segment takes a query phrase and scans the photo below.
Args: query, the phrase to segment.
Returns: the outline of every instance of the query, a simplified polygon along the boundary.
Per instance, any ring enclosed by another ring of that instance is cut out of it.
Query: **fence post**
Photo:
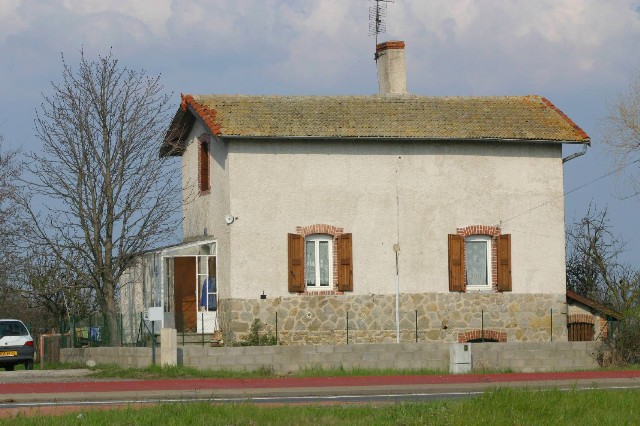
[[[92,347],[92,340],[91,331],[93,326],[92,323],[93,323],[92,319],[92,314],[89,314],[89,319],[88,334],[89,347]]]
[[[279,341],[278,338],[278,313],[276,310],[275,315],[275,333],[276,343],[277,345]]]
[[[64,337],[64,318],[63,316],[60,320],[60,343],[62,348],[66,347],[66,340]]]
[[[418,311],[416,308],[415,313],[415,342],[418,343]]]
[[[201,331],[202,339],[202,346],[203,348],[205,344],[204,325],[204,312],[201,312],[201,325],[202,333]]]
[[[553,308],[551,308],[550,313],[550,319],[551,331],[550,329],[551,342],[553,342]]]
[[[123,318],[124,314],[122,313],[119,314],[120,321],[120,325],[119,329],[120,335],[120,345],[122,348],[123,344],[123,337],[124,331]]]
[[[185,343],[185,334],[184,319],[184,315],[182,312],[180,316],[182,335],[182,344],[184,347]]]
[[[152,364],[155,365],[155,321],[151,321],[151,328],[152,348]]]
[[[140,312],[140,319],[138,328],[139,328],[138,336],[138,340],[136,343],[137,348],[140,343],[138,342],[142,342],[144,343],[144,347],[146,347],[146,342],[144,338],[144,334],[143,321],[144,321],[143,312]]]
[[[76,331],[76,321],[75,317],[73,317],[70,322],[70,334],[73,347],[76,347],[76,338],[77,340]]]
[[[484,342],[484,310],[481,310],[481,341]]]
[[[346,315],[346,343],[348,346],[349,342],[349,313],[347,310]]]

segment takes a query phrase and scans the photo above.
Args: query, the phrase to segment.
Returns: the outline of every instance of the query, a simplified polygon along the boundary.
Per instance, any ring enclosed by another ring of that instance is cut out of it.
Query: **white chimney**
[[[379,90],[381,94],[403,95],[407,94],[406,83],[406,71],[404,50],[405,46],[404,41],[387,41],[376,46],[376,56],[379,84]]]

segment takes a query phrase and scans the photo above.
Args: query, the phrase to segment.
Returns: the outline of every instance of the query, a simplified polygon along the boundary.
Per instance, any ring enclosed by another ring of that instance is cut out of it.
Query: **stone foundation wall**
[[[400,300],[400,342],[465,342],[477,336],[509,342],[534,342],[567,341],[566,304],[565,295],[493,293],[448,293],[444,294],[423,293],[419,294],[402,294]],[[247,339],[251,325],[257,318],[262,324],[261,334],[277,335],[280,344],[331,344],[392,343],[397,341],[395,295],[315,295],[311,294],[271,299],[233,299],[220,301],[220,309],[224,314],[224,320],[221,325],[225,340],[231,342]]]

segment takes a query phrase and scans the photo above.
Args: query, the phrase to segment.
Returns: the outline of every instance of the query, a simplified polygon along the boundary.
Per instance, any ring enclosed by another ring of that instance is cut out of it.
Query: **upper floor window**
[[[210,180],[209,176],[210,172],[209,167],[210,158],[209,153],[209,143],[207,138],[203,138],[198,141],[198,176],[199,188],[200,192],[205,192],[210,190]]]

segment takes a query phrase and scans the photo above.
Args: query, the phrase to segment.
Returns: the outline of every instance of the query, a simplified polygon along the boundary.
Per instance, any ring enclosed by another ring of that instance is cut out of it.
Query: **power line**
[[[529,213],[537,209],[545,206],[560,198],[562,198],[587,186],[588,186],[613,174],[616,173],[630,165],[640,162],[640,158],[633,161],[625,164],[599,177],[588,182],[562,194],[562,195],[552,198],[541,204],[531,208],[523,212],[516,215],[505,220],[500,220],[498,226]]]

